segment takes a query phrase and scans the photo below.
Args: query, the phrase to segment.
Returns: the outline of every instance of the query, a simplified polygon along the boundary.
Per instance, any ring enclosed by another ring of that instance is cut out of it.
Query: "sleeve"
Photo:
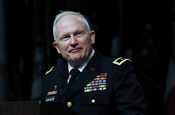
[[[135,114],[142,115],[147,115],[146,108],[147,108],[145,98],[145,96],[139,83],[137,80],[132,63],[129,61],[127,62],[126,62],[121,65],[116,73],[117,76],[116,77],[114,88],[115,104],[117,109],[120,113],[122,115],[137,115]]]

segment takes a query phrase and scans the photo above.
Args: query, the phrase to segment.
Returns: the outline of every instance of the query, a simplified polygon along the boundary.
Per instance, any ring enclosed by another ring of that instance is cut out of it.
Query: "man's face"
[[[90,54],[92,50],[92,44],[96,43],[95,42],[95,32],[93,31],[89,32],[85,24],[81,19],[82,18],[75,16],[77,15],[69,15],[71,14],[63,16],[56,24],[55,29],[56,30],[55,33],[57,38],[57,42],[52,43],[57,50],[57,52],[61,54],[63,58],[67,60],[71,66],[75,67],[80,65],[87,59]]]

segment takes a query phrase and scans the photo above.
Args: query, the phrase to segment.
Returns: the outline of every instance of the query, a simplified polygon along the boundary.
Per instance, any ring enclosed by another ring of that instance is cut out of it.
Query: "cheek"
[[[62,49],[64,49],[68,46],[70,41],[68,40],[64,41],[60,41],[59,45],[60,45]]]
[[[65,49],[63,44],[59,43],[58,45],[58,49],[61,54],[64,50]]]
[[[91,39],[88,39],[86,42],[86,44],[89,46],[87,47],[91,47],[92,43]]]
[[[92,46],[91,41],[89,40],[84,41],[84,44],[81,45],[84,47],[85,51],[85,53],[88,53]]]

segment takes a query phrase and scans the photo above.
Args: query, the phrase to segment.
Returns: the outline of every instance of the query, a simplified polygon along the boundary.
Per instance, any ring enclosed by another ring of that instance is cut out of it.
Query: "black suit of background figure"
[[[136,78],[131,60],[123,58],[118,58],[116,59],[100,55],[97,50],[93,50],[92,46],[95,42],[95,32],[90,29],[86,19],[80,13],[68,11],[66,11],[57,15],[54,22],[53,30],[55,42],[53,44],[57,51],[66,61],[66,63],[61,63],[60,65],[52,67],[46,74],[44,78],[44,82],[41,97],[44,101],[50,101],[61,102],[65,104],[81,115],[102,115],[131,114],[146,115],[146,106],[145,97],[141,87]],[[72,87],[68,88],[68,85],[71,77],[70,70],[75,68],[79,69],[80,73],[77,77]]]

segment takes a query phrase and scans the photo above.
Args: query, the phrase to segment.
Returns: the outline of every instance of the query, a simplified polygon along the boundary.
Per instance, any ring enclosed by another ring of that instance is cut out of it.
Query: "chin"
[[[72,58],[75,62],[76,61],[80,62],[85,61],[85,57],[80,56],[77,56]]]
[[[83,59],[80,57],[74,57],[73,60],[75,61],[79,61]]]

